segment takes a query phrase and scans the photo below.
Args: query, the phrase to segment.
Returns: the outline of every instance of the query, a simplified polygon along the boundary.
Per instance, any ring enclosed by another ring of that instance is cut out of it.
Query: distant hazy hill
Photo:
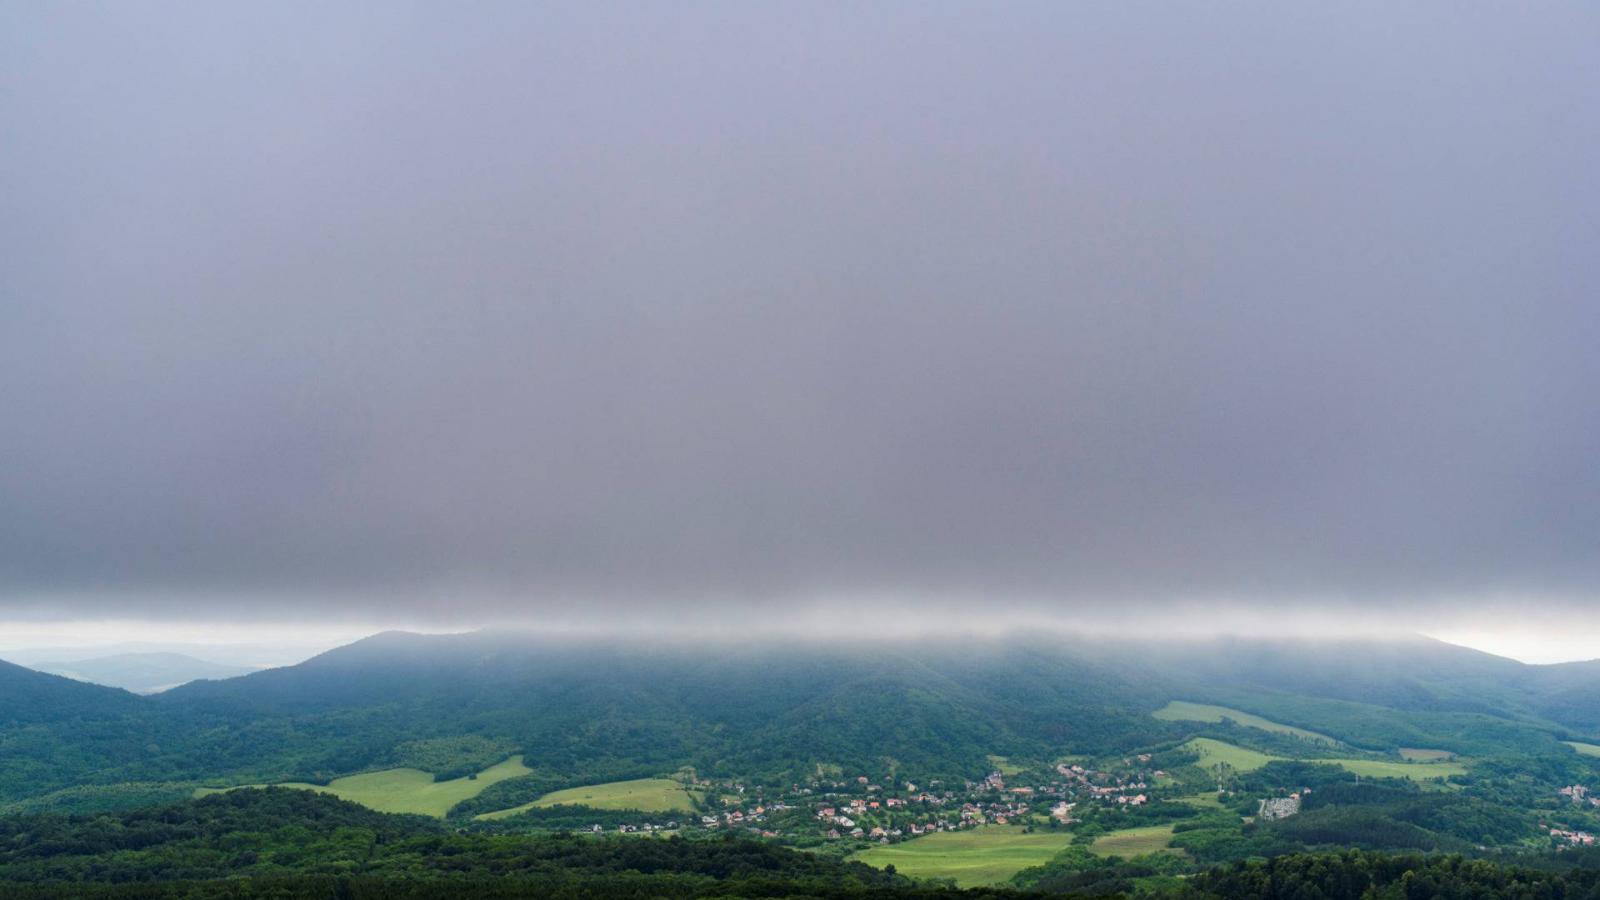
[[[128,654],[173,653],[221,665],[242,667],[254,670],[296,664],[338,645],[319,642],[280,642],[252,643],[179,641],[126,641],[109,644],[66,646],[37,646],[0,650],[0,658],[19,665],[35,667],[42,663],[56,663],[69,664],[88,659]]]
[[[166,690],[197,679],[225,679],[247,674],[256,670],[246,667],[225,665],[171,652],[120,653],[119,654],[67,661],[46,661],[34,663],[30,667],[43,672],[145,694]]]

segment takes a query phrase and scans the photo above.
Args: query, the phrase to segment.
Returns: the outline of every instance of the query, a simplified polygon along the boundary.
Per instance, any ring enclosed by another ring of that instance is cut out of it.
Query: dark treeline
[[[1451,856],[1389,855],[1364,851],[1346,851],[1326,854],[1296,854],[1263,861],[1242,862],[1195,876],[1179,895],[1182,900],[1416,900],[1595,900],[1600,897],[1600,872],[1582,868],[1568,868],[1558,871]]]
[[[620,896],[696,897],[705,895],[854,897],[890,891],[912,896],[938,892],[886,871],[751,840],[619,837],[596,838],[556,832],[532,837],[453,832],[432,819],[379,813],[325,795],[281,788],[219,794],[173,806],[87,816],[26,815],[0,818],[0,894],[7,896],[333,896]]]
[[[434,819],[378,813],[319,793],[268,789],[220,794],[171,806],[85,816],[29,815],[0,818],[0,894],[8,898],[152,898],[197,897],[276,898],[587,898],[808,897],[845,899],[874,896],[913,898],[1048,895],[1067,897],[1149,896],[1188,900],[1394,900],[1424,897],[1442,900],[1600,900],[1600,852],[1577,851],[1529,858],[1517,864],[1451,855],[1391,854],[1360,850],[1285,855],[1223,865],[1179,879],[1186,864],[1180,857],[1100,858],[1074,845],[1049,864],[1020,873],[1010,887],[962,891],[940,884],[918,883],[890,871],[728,835],[700,839],[579,835],[560,832],[529,836],[455,832]]]

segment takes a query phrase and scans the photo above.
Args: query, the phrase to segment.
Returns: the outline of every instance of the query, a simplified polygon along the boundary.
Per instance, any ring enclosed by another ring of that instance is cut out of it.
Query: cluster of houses
[[[725,811],[719,815],[706,815],[701,817],[700,822],[704,828],[718,828],[724,825],[731,827],[745,827],[757,830],[756,825],[766,821],[768,813],[780,813],[792,808],[779,799],[768,805],[759,802],[748,810],[733,808]],[[762,832],[764,836],[776,836],[776,833]]]
[[[1065,763],[1055,768],[1061,778],[1010,785],[1000,770],[958,788],[933,781],[926,790],[911,782],[863,775],[796,783],[775,791],[732,781],[713,783],[696,781],[696,786],[722,795],[722,809],[704,812],[687,824],[707,829],[737,829],[762,836],[817,840],[855,839],[887,843],[942,831],[959,831],[989,825],[1034,824],[1050,820],[1057,825],[1073,823],[1073,810],[1086,802],[1138,807],[1152,801],[1146,780],[1165,773],[1148,771],[1149,755],[1127,758],[1117,771],[1100,771]],[[626,832],[657,830],[656,825],[622,826],[616,830]]]
[[[1592,834],[1581,831],[1569,830],[1552,827],[1549,831],[1550,836],[1558,843],[1567,846],[1594,846],[1595,838]]]
[[[1109,775],[1074,764],[1059,764],[1055,770],[1068,780],[1069,786],[1088,793],[1092,797],[1121,805],[1139,806],[1149,802],[1149,796],[1141,791],[1148,789],[1147,783],[1139,778]],[[1142,764],[1152,759],[1148,753],[1135,758]],[[1151,776],[1160,779],[1166,772],[1157,770]],[[1132,764],[1135,759],[1126,759],[1124,764]]]
[[[1580,846],[1585,847],[1594,845],[1595,837],[1587,832],[1556,827],[1549,827],[1550,838],[1561,847]],[[1558,789],[1558,795],[1567,799],[1576,805],[1587,805],[1600,807],[1600,797],[1591,797],[1589,789],[1583,785],[1575,784]]]
[[[969,799],[956,806],[957,796],[952,792],[937,794],[923,791],[907,797],[886,797],[881,799],[855,798],[836,803],[819,803],[815,809],[815,818],[830,827],[825,835],[831,839],[849,836],[887,842],[899,837],[916,836],[941,831],[954,831],[989,824],[1007,824],[1026,816],[1031,810],[1029,803],[1022,799],[983,802]],[[864,816],[876,816],[898,809],[902,820],[908,813],[913,821],[866,828],[856,820]],[[1026,798],[1033,794],[1033,788],[1012,788],[1013,797]],[[987,780],[979,784],[992,790],[993,783]],[[916,785],[907,783],[907,788],[914,789]]]
[[[639,825],[625,824],[618,825],[616,829],[618,833],[647,833],[671,831],[677,831],[680,827],[678,822],[670,821],[662,825],[648,823]],[[590,830],[595,833],[602,833],[604,830],[603,826],[596,824]]]
[[[1579,805],[1587,804],[1594,807],[1600,807],[1600,797],[1589,797],[1589,789],[1582,785],[1570,785],[1559,790],[1558,795],[1568,798],[1573,803]]]

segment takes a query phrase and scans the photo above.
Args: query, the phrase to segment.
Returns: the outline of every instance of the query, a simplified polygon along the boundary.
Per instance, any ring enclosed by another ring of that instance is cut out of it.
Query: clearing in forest
[[[1024,868],[1044,864],[1071,843],[1072,832],[1039,829],[1028,834],[1022,826],[992,825],[962,831],[942,832],[864,851],[853,858],[879,868],[892,864],[898,873],[917,878],[952,878],[960,888],[1000,884]]]
[[[1126,858],[1169,850],[1169,845],[1175,830],[1172,824],[1139,827],[1114,831],[1096,838],[1089,848],[1092,853],[1102,856],[1118,856]]]
[[[657,778],[613,782],[560,790],[545,795],[529,803],[476,816],[480,820],[490,820],[510,817],[536,807],[540,808],[561,805],[580,805],[596,809],[617,810],[634,809],[646,812],[692,812],[694,796],[681,782]]]
[[[381,812],[419,814],[442,818],[456,804],[475,796],[494,783],[530,773],[518,754],[475,775],[437,782],[431,773],[412,768],[399,768],[359,774],[335,779],[327,785],[293,782],[274,785],[280,787],[309,790],[331,794]],[[196,796],[239,788],[202,788],[196,791]],[[260,788],[268,785],[255,784],[241,787]]]
[[[1240,725],[1276,733],[1287,734],[1304,739],[1332,745],[1340,743],[1334,738],[1325,734],[1280,723],[1243,711],[1227,707],[1174,700],[1152,714],[1156,718],[1171,721],[1193,721],[1209,723],[1220,723],[1226,718]]]

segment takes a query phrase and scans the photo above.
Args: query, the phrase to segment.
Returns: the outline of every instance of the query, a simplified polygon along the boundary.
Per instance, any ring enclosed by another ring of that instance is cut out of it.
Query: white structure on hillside
[[[1283,819],[1296,814],[1300,811],[1301,801],[1300,795],[1297,793],[1285,798],[1270,798],[1261,800],[1257,818],[1264,821]]]

